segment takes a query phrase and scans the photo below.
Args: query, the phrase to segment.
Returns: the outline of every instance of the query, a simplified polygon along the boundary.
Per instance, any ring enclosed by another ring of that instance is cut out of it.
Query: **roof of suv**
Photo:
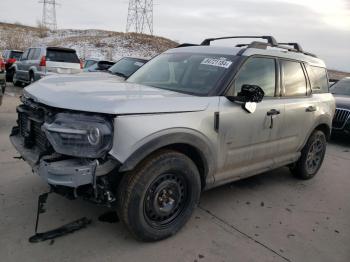
[[[252,38],[250,37],[227,37],[215,39],[205,39],[201,45],[187,44],[180,45],[179,47],[166,51],[170,53],[174,53],[178,52],[181,53],[185,52],[198,53],[214,54],[233,55],[250,56],[257,55],[261,55],[277,57],[296,60],[305,62],[311,65],[321,67],[326,67],[324,61],[318,58],[314,55],[303,51],[299,44],[295,43],[277,43],[273,37],[269,36],[269,37],[264,36],[262,37],[252,37],[255,38],[272,38],[274,42],[273,43],[253,42],[249,44],[239,44],[234,47],[214,46],[210,46],[210,42],[217,40],[235,38]],[[287,48],[284,46],[293,46],[293,48]]]

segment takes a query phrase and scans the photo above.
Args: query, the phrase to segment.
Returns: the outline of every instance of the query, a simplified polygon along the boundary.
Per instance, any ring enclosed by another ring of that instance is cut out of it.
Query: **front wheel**
[[[19,87],[23,86],[22,85],[22,82],[19,81],[17,77],[17,73],[18,72],[14,71],[13,76],[13,85]]]
[[[327,143],[325,134],[319,130],[315,130],[311,135],[301,152],[301,156],[300,158],[291,169],[292,173],[298,178],[306,180],[314,177],[320,168],[323,162],[326,150],[326,145]]]
[[[166,150],[156,153],[144,161],[131,173],[125,174],[119,186],[119,204],[118,211],[119,215],[130,231],[139,239],[145,241],[155,241],[163,239],[173,235],[182,228],[190,217],[199,200],[201,189],[201,184],[198,170],[194,163],[186,156],[180,153]]]

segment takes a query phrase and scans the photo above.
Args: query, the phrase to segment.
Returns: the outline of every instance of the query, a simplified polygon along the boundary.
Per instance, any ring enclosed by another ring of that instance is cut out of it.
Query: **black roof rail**
[[[301,46],[297,43],[278,43],[278,45],[293,46],[293,47],[296,51],[304,53],[302,52],[304,52]]]
[[[255,38],[263,39],[267,40],[268,44],[269,44],[272,46],[278,46],[278,42],[276,40],[273,36],[229,36],[229,37],[211,38],[206,39],[200,44],[208,46],[212,41],[228,39],[239,39],[246,38],[250,39]]]
[[[193,46],[200,46],[198,44],[184,43],[182,44],[181,44],[175,47],[176,48],[186,47]]]
[[[303,54],[317,58],[318,58],[317,55],[314,54],[309,52],[303,52]]]
[[[237,44],[236,47],[244,47],[251,48],[266,49],[268,45],[269,46],[271,46],[267,43],[256,41],[254,41],[249,44]]]

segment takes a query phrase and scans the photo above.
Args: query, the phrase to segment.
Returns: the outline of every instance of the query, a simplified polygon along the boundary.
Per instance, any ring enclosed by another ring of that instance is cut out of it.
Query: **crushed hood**
[[[208,105],[208,99],[165,90],[126,82],[121,78],[111,75],[103,73],[83,73],[78,75],[51,76],[42,79],[25,88],[24,92],[24,96],[32,99],[37,102],[53,107],[80,111],[111,114],[163,113],[201,111],[206,109]]]

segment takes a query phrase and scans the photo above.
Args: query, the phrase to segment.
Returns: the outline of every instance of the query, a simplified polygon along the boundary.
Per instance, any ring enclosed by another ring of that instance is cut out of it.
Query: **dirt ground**
[[[44,231],[85,216],[93,219],[92,224],[85,229],[55,240],[34,244],[28,243],[28,238],[33,234],[38,195],[48,190],[46,184],[33,174],[26,163],[13,157],[18,156],[8,140],[9,133],[16,120],[15,106],[19,103],[18,94],[21,90],[9,87],[0,111],[0,261],[144,261],[204,261],[326,261],[350,261],[350,138],[337,138],[330,142],[323,167],[315,178],[309,181],[300,181],[293,178],[287,168],[283,168],[244,180],[226,185],[203,193],[200,204],[189,222],[175,237],[156,243],[142,243],[134,240],[120,222],[108,223],[99,221],[97,217],[109,210],[79,200],[70,201],[56,195],[49,196],[46,214],[42,215],[39,230]]]

